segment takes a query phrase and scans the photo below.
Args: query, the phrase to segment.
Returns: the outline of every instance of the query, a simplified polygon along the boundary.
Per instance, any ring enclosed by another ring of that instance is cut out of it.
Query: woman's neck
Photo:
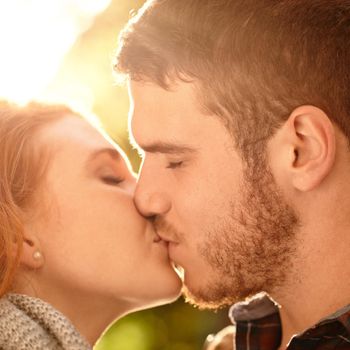
[[[114,298],[109,299],[101,297],[94,293],[88,294],[80,293],[76,290],[67,291],[59,288],[55,288],[45,287],[45,284],[35,285],[32,280],[26,278],[20,283],[17,281],[16,285],[12,291],[16,293],[22,294],[38,298],[48,303],[67,318],[84,338],[93,346],[97,341],[108,326],[114,321],[132,311],[132,306],[126,302],[118,301]]]

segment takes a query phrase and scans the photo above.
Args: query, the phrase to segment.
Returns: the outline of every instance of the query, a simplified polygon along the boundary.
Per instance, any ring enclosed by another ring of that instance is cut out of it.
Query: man
[[[122,33],[115,67],[118,72],[128,76],[132,103],[130,126],[134,140],[143,153],[143,161],[134,201],[142,214],[152,219],[161,238],[168,242],[170,258],[184,269],[185,294],[188,300],[202,307],[216,308],[253,297],[232,307],[230,313],[235,325],[235,345],[237,349],[350,349],[350,281],[350,265],[348,261],[350,242],[350,98],[350,0],[155,0],[147,2]],[[263,295],[263,291],[268,293],[279,306]]]

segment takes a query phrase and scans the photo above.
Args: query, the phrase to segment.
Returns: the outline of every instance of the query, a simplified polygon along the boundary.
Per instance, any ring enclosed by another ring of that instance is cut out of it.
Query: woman
[[[90,349],[105,328],[114,320],[130,312],[174,301],[179,295],[181,283],[169,261],[166,244],[158,237],[151,224],[138,215],[133,203],[135,180],[124,154],[88,123],[67,107],[42,105],[35,102],[22,108],[0,101],[0,346],[2,350],[43,349]]]

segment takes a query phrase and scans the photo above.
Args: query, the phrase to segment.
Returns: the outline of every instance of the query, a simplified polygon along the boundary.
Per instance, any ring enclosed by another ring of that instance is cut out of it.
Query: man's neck
[[[322,319],[330,315],[346,305],[350,303],[350,286],[348,282],[349,271],[346,262],[348,258],[347,244],[342,241],[337,232],[337,238],[327,242],[314,243],[313,245],[307,244],[304,246],[312,248],[308,251],[304,251],[304,257],[299,260],[292,269],[297,272],[289,280],[289,281],[280,293],[271,293],[271,295],[281,307],[280,312],[282,327],[282,340],[280,349],[285,349],[293,336],[301,333],[316,324]]]

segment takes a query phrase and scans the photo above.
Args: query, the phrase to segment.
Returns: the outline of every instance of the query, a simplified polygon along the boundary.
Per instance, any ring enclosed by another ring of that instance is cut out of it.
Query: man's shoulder
[[[223,329],[215,335],[209,335],[206,340],[203,350],[235,350],[234,343],[234,339],[236,331],[236,330],[235,326],[231,325]]]

